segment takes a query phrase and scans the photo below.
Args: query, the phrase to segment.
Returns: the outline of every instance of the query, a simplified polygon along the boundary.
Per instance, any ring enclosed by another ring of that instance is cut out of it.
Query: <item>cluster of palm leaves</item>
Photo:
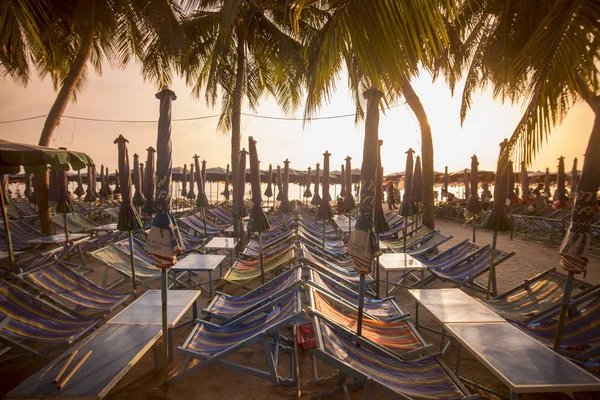
[[[528,103],[526,111],[510,140],[506,150],[530,162],[552,128],[579,98],[591,103],[598,91],[600,3],[596,0],[409,0],[3,0],[0,4],[0,72],[28,82],[33,64],[40,75],[50,75],[59,92],[42,132],[40,144],[46,146],[68,103],[84,85],[88,63],[100,72],[104,60],[115,66],[124,66],[133,58],[141,59],[144,78],[159,84],[168,84],[175,75],[183,76],[196,96],[204,95],[210,107],[221,101],[220,129],[232,132],[231,160],[233,176],[237,176],[241,129],[240,119],[243,102],[254,109],[265,94],[273,96],[285,113],[297,110],[303,103],[305,117],[309,120],[330,97],[341,74],[346,73],[356,106],[356,120],[364,117],[363,91],[372,86],[383,90],[382,107],[404,96],[421,125],[424,190],[424,223],[433,227],[433,146],[426,114],[410,83],[411,78],[425,70],[445,76],[452,89],[459,79],[466,76],[461,117],[465,118],[474,91],[491,83],[497,97],[514,101],[523,99]]]

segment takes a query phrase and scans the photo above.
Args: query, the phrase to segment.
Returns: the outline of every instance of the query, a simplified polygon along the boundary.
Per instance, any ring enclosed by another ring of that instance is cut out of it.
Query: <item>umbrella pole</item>
[[[262,283],[264,286],[265,281],[264,270],[263,248],[263,241],[262,232],[258,232],[259,240],[259,249],[260,257],[261,277]]]
[[[326,217],[324,217],[323,220],[323,233],[322,242],[323,250],[325,250],[325,243],[326,225]],[[326,211],[325,211],[326,213],[328,212]]]
[[[161,348],[162,356],[162,384],[165,389],[168,387],[168,375],[169,371],[168,366],[168,338],[167,301],[167,279],[167,269],[162,267],[161,272],[161,294],[162,316],[162,344]]]
[[[68,220],[68,218],[67,213],[65,213],[64,215],[63,213],[64,223],[65,242],[68,246],[69,237]]]
[[[215,204],[218,205],[219,201],[218,199],[219,195],[219,181],[217,181],[216,199],[216,200]]]
[[[203,216],[204,228],[205,235],[208,239],[207,229],[206,216],[205,211],[205,207],[202,207],[202,214]]]
[[[474,213],[472,220],[472,231],[473,243],[476,243],[476,216]]]
[[[208,185],[209,183],[209,204],[211,203],[212,195],[212,185],[209,181]]]
[[[133,231],[129,230],[129,237],[130,257],[131,267],[132,281],[134,294],[134,298],[138,299],[137,298],[137,284],[136,280],[135,261],[134,253],[133,238]]]
[[[493,238],[491,251],[490,266],[488,279],[488,283],[486,299],[489,300],[492,294],[495,295],[496,293],[496,281],[494,261],[495,261],[495,254],[497,242],[497,231],[493,231]]]
[[[365,275],[361,273],[359,283],[359,300],[358,307],[357,330],[357,335],[361,337],[362,331],[363,310],[364,306],[365,286]]]
[[[7,239],[9,257],[9,261],[11,268],[14,272],[18,272],[14,271],[15,267],[15,263],[12,242],[11,235],[10,231],[4,194],[4,190],[0,184],[0,203],[2,210],[2,216],[5,230]]]
[[[569,272],[565,284],[563,297],[558,322],[555,339],[553,347],[554,351],[558,351],[560,347],[566,315],[567,313],[572,291],[574,278],[574,274],[571,272]]]
[[[408,219],[405,215],[404,219],[403,234],[403,252],[406,253],[406,245],[407,227],[407,223]]]

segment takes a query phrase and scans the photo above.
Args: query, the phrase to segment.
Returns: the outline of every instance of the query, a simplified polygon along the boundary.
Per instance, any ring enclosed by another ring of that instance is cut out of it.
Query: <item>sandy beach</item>
[[[209,366],[171,384],[167,391],[163,391],[158,375],[148,375],[153,365],[152,352],[148,352],[119,383],[112,398],[117,399],[212,399],[220,398],[235,399],[263,399],[292,398],[297,395],[296,387],[273,386],[271,382],[219,366]],[[498,248],[505,251],[514,251],[516,255],[497,267],[498,289],[501,293],[520,283],[525,279],[551,268],[558,267],[559,258],[558,249],[520,239],[510,240],[509,233],[499,233]],[[508,396],[508,390],[498,379],[467,352],[463,351],[461,369],[462,376]],[[0,394],[4,394],[48,362],[41,360],[28,359],[1,368]],[[310,351],[300,352],[300,371],[302,399],[333,388],[334,380],[323,384],[313,384],[313,363]],[[471,227],[463,227],[459,222],[437,219],[436,228],[454,238],[442,246],[440,251],[466,239],[471,239]],[[255,345],[233,354],[229,359],[242,362],[246,365],[262,368],[266,366],[261,345]],[[416,305],[405,288],[394,291],[397,301],[404,312],[414,315]],[[588,268],[587,282],[594,284],[600,283],[600,259],[591,258]],[[175,345],[181,345],[190,333],[192,324],[175,330]],[[420,312],[420,324],[439,329],[439,324],[426,312]],[[420,331],[428,342],[433,344],[432,349],[439,349],[439,336],[424,330]],[[445,363],[454,367],[456,346],[453,342],[444,356]],[[477,230],[477,243],[491,244],[492,232]],[[569,398],[559,394],[521,396],[527,399],[552,399]],[[176,354],[174,362],[170,366],[170,373],[174,376],[183,362],[183,356]],[[283,356],[280,366],[282,375],[289,376],[289,359]],[[104,268],[96,264],[96,270],[88,276],[99,283]],[[321,376],[331,375],[334,370],[319,362],[319,372]],[[426,287],[431,288],[451,287],[436,280]],[[209,301],[208,293],[203,293],[199,301],[200,308]],[[362,389],[352,393],[352,398],[361,399]],[[483,294],[468,290],[469,295],[484,298]],[[577,394],[577,398],[594,398],[592,394]],[[487,282],[487,273],[477,280],[482,283]],[[192,317],[190,311],[182,321],[190,321]],[[497,398],[483,393],[484,398]],[[377,393],[374,398],[385,398]],[[60,353],[50,355],[50,360]]]

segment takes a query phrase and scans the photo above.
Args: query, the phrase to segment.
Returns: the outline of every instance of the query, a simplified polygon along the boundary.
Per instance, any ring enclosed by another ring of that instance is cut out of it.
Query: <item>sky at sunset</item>
[[[451,172],[470,167],[470,156],[478,154],[481,169],[495,170],[500,141],[511,134],[521,115],[519,106],[503,105],[486,92],[477,95],[465,123],[461,128],[459,117],[461,86],[453,99],[444,81],[433,83],[427,74],[413,80],[413,85],[427,112],[433,133],[435,169],[442,172],[446,164]],[[329,149],[332,169],[338,169],[347,155],[353,157],[353,168],[359,168],[362,155],[364,124],[355,125],[353,117],[313,121],[304,126],[302,121],[281,121],[242,116],[242,146],[247,147],[248,136],[255,136],[262,169],[272,163],[274,167],[288,157],[292,168],[303,170],[322,160],[322,153]],[[67,108],[65,115],[104,119],[133,120],[157,120],[159,102],[154,96],[157,86],[143,81],[137,65],[133,64],[123,71],[105,67],[103,77],[90,72],[85,90]],[[117,164],[117,146],[112,142],[121,133],[128,139],[130,156],[137,152],[145,160],[145,149],[156,144],[157,123],[115,123],[76,121],[65,118],[55,132],[52,147],[65,147],[87,153],[98,164],[108,165],[113,171]],[[217,117],[202,120],[173,123],[173,166],[180,166],[191,161],[194,153],[207,160],[207,167],[226,166],[230,156],[230,135],[216,131]],[[558,155],[565,155],[567,171],[571,169],[572,157],[580,157],[579,169],[593,123],[593,114],[586,105],[578,104],[551,136],[550,140],[529,170],[556,169]],[[379,136],[383,140],[382,159],[385,174],[405,170],[405,152],[410,146],[420,155],[420,133],[416,118],[405,104],[398,104],[380,117]],[[0,108],[0,121],[24,118],[48,113],[56,95],[50,81],[35,79],[26,88],[5,77],[0,83],[5,100]],[[221,107],[210,109],[203,99],[193,98],[183,80],[176,79],[171,87],[179,97],[173,104],[173,119],[217,115]],[[40,119],[0,125],[0,138],[37,145],[44,120]],[[354,110],[344,77],[340,78],[338,88],[330,103],[321,109],[318,117],[351,114]],[[257,111],[259,115],[285,117],[272,99],[265,97]],[[293,114],[286,117],[302,117],[302,109]]]

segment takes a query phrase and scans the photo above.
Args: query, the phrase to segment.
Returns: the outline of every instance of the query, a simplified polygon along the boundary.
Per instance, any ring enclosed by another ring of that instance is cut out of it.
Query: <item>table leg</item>
[[[415,327],[418,331],[419,327],[419,306],[418,302],[415,302]]]
[[[174,359],[174,347],[173,332],[173,328],[169,328],[168,331],[168,343],[169,353],[168,358],[169,362],[172,362]]]
[[[160,371],[160,365],[159,346],[156,344],[152,346],[153,355],[154,365],[154,370],[156,371]]]
[[[518,400],[519,398],[519,394],[517,393],[515,393],[511,391],[510,396],[511,400]]]
[[[461,344],[457,342],[456,357],[455,373],[458,378],[459,376],[460,365],[461,351],[462,348]]]
[[[208,272],[209,278],[209,294],[211,297],[213,293],[212,288],[212,271],[209,270]]]
[[[197,305],[197,301],[198,300],[194,301],[192,310],[193,312],[193,318],[194,324],[196,320],[198,315]]]
[[[388,287],[389,283],[389,272],[390,271],[386,270],[386,287],[385,294],[386,292],[386,297],[389,296],[389,291]]]
[[[231,249],[230,252],[230,268],[233,264],[233,249]]]

